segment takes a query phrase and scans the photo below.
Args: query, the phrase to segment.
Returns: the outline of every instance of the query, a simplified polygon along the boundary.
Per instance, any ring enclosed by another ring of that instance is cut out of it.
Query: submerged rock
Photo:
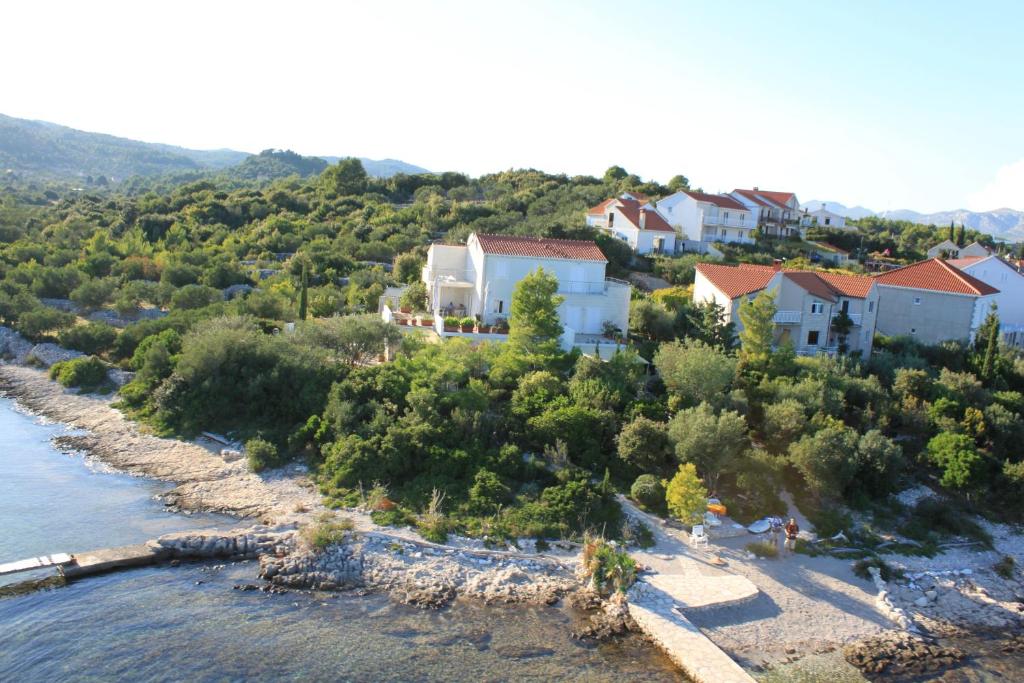
[[[957,666],[967,657],[960,649],[943,647],[925,638],[905,633],[889,633],[847,646],[843,651],[846,661],[860,669],[870,680],[879,680],[896,676],[910,675],[915,676],[932,675]]]

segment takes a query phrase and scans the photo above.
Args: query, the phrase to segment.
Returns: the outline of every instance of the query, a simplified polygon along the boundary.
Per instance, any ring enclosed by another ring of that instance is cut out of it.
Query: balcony
[[[862,314],[852,313],[847,314],[851,321],[854,326],[862,326]],[[832,319],[833,323],[837,315],[833,315]]]
[[[802,312],[798,310],[782,310],[776,312],[773,320],[775,324],[784,325],[800,325],[802,318]]]
[[[727,218],[722,214],[718,213],[701,213],[701,221],[703,225],[708,226],[730,227],[735,228],[749,229],[754,230],[757,226],[756,218],[750,217],[742,219],[738,217],[731,216]]]
[[[422,275],[423,281],[432,286],[436,285],[454,287],[474,287],[475,274],[465,269],[446,269],[434,268],[428,264],[423,267]]]
[[[559,280],[558,294],[567,294],[603,295],[613,288],[624,287],[628,289],[631,285],[627,282],[614,278],[609,277],[601,281],[575,281]]]

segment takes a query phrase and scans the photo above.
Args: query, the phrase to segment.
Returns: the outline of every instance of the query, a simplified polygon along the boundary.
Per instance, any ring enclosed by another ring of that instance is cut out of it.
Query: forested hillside
[[[929,510],[873,509],[888,493],[916,480],[947,490],[959,504],[1018,519],[1024,487],[1024,461],[1021,456],[1024,358],[998,345],[991,318],[975,343],[922,347],[908,340],[882,340],[873,357],[796,358],[791,347],[771,348],[773,302],[758,298],[743,305],[745,330],[738,340],[713,307],[689,301],[695,256],[632,264],[627,246],[584,226],[585,209],[627,189],[657,196],[669,191],[612,166],[602,178],[558,176],[525,169],[471,178],[457,173],[369,178],[358,159],[344,159],[315,175],[258,182],[215,178],[128,194],[97,186],[83,193],[65,185],[11,180],[0,195],[0,321],[33,341],[53,340],[89,355],[54,368],[53,376],[69,386],[102,387],[105,363],[136,372],[118,396],[124,409],[162,433],[189,435],[213,429],[247,440],[255,469],[303,459],[336,505],[372,494],[383,521],[415,522],[434,539],[454,530],[496,538],[574,536],[593,528],[625,535],[612,494],[620,489],[650,508],[688,518],[687,503],[717,492],[740,520],[780,510],[783,485],[817,516],[821,529],[849,527],[849,519],[835,513],[840,502],[885,514],[930,549],[938,537],[920,521]],[[609,259],[611,274],[652,266],[678,286],[648,295],[635,292],[630,321],[631,342],[658,370],[650,375],[631,350],[606,363],[558,350],[543,308],[557,305],[556,284],[540,273],[519,283],[531,296],[512,299],[510,342],[501,345],[425,344],[374,315],[385,286],[417,281],[430,241],[462,242],[472,232],[596,239]],[[869,219],[862,236],[872,246],[912,260],[945,232]],[[731,258],[764,262],[799,244],[763,241],[755,247],[729,250]],[[386,341],[400,352],[394,361],[376,363]],[[262,161],[278,164],[282,153],[269,153]]]

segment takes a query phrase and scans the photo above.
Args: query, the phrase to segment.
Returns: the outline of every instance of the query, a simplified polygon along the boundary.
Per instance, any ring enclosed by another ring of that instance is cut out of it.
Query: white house
[[[810,257],[812,261],[821,262],[826,264],[831,267],[843,268],[856,261],[850,259],[849,252],[824,242],[807,241],[807,244],[811,245]]]
[[[661,253],[674,253],[676,249],[676,232],[653,207],[645,195],[638,193],[624,193],[616,198],[611,198],[588,210],[587,217],[587,225],[609,232],[629,244],[632,249],[638,254]]]
[[[797,234],[803,234],[802,228],[806,227],[811,220],[801,215],[799,202],[795,193],[782,191],[766,191],[755,187],[751,189],[735,189],[730,195],[744,204],[747,208],[755,213],[757,225],[765,235],[784,238]]]
[[[806,215],[815,226],[827,229],[836,229],[843,230],[847,229],[845,216],[831,212],[822,207],[815,211],[806,213]]]
[[[926,253],[929,259],[935,258],[956,259],[972,257],[985,257],[993,254],[992,250],[976,241],[964,247],[959,247],[953,242],[947,239],[929,249]]]
[[[880,298],[877,328],[880,333],[891,336],[910,336],[922,343],[933,344],[949,340],[971,340],[982,323],[999,290],[943,260],[935,258],[874,275]]]
[[[629,307],[631,288],[626,282],[606,277],[607,260],[595,242],[587,241],[471,233],[465,246],[434,244],[429,248],[427,262],[423,269],[422,279],[427,286],[431,310],[438,321],[446,315],[472,316],[489,325],[508,318],[514,287],[525,276],[541,267],[559,280],[558,294],[564,298],[559,314],[569,339],[583,335],[601,335],[608,324],[626,333],[628,328]]]
[[[974,256],[950,260],[949,263],[969,275],[999,290],[997,294],[993,295],[992,301],[996,303],[1001,325],[1002,341],[1011,346],[1024,347],[1024,277],[1015,266],[996,255]]]
[[[669,224],[679,230],[687,248],[696,251],[706,251],[706,245],[716,242],[752,243],[754,239],[752,235],[757,226],[755,214],[738,200],[727,195],[711,194],[687,190],[681,190],[657,201],[657,210]]]
[[[714,302],[723,309],[725,322],[732,322],[740,329],[739,307],[744,300],[751,299],[764,289],[774,294],[776,307],[774,339],[776,344],[791,343],[800,355],[835,354],[844,340],[849,352],[860,352],[866,356],[871,352],[878,308],[878,293],[875,281],[869,277],[817,271],[783,270],[779,264],[768,266],[745,264],[738,266],[702,263],[697,265],[693,295],[694,303]],[[844,312],[850,320],[850,329],[843,334],[834,323]]]

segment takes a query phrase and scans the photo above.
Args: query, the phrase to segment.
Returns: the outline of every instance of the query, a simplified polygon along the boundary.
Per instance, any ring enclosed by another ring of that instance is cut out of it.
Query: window
[[[874,311],[875,302],[871,300],[868,304],[867,311],[870,313]]]
[[[727,219],[729,218],[729,212],[727,211],[725,212],[724,213],[724,218]]]
[[[740,220],[743,221],[745,220],[745,215],[746,214],[742,213],[740,215]]]
[[[916,305],[920,305],[922,300],[921,301],[921,297],[914,297],[913,300],[913,304]]]
[[[497,300],[495,303],[494,308],[494,312],[498,313],[502,313],[504,312],[503,307],[504,303],[503,300]]]
[[[849,312],[849,304],[850,304],[849,300],[843,300],[841,304],[841,311],[848,314]]]
[[[609,213],[607,223],[608,223],[608,227],[612,227],[614,223],[614,215],[613,213]]]
[[[911,328],[910,333],[911,335],[915,335],[916,333],[916,328]]]
[[[825,225],[830,225],[831,219],[829,218],[825,218]]]
[[[823,310],[823,302],[812,302],[811,307],[811,313],[814,315],[818,315],[822,314]]]
[[[813,331],[809,331],[807,337],[807,345],[812,346],[817,346],[819,342],[819,331],[815,330]]]

